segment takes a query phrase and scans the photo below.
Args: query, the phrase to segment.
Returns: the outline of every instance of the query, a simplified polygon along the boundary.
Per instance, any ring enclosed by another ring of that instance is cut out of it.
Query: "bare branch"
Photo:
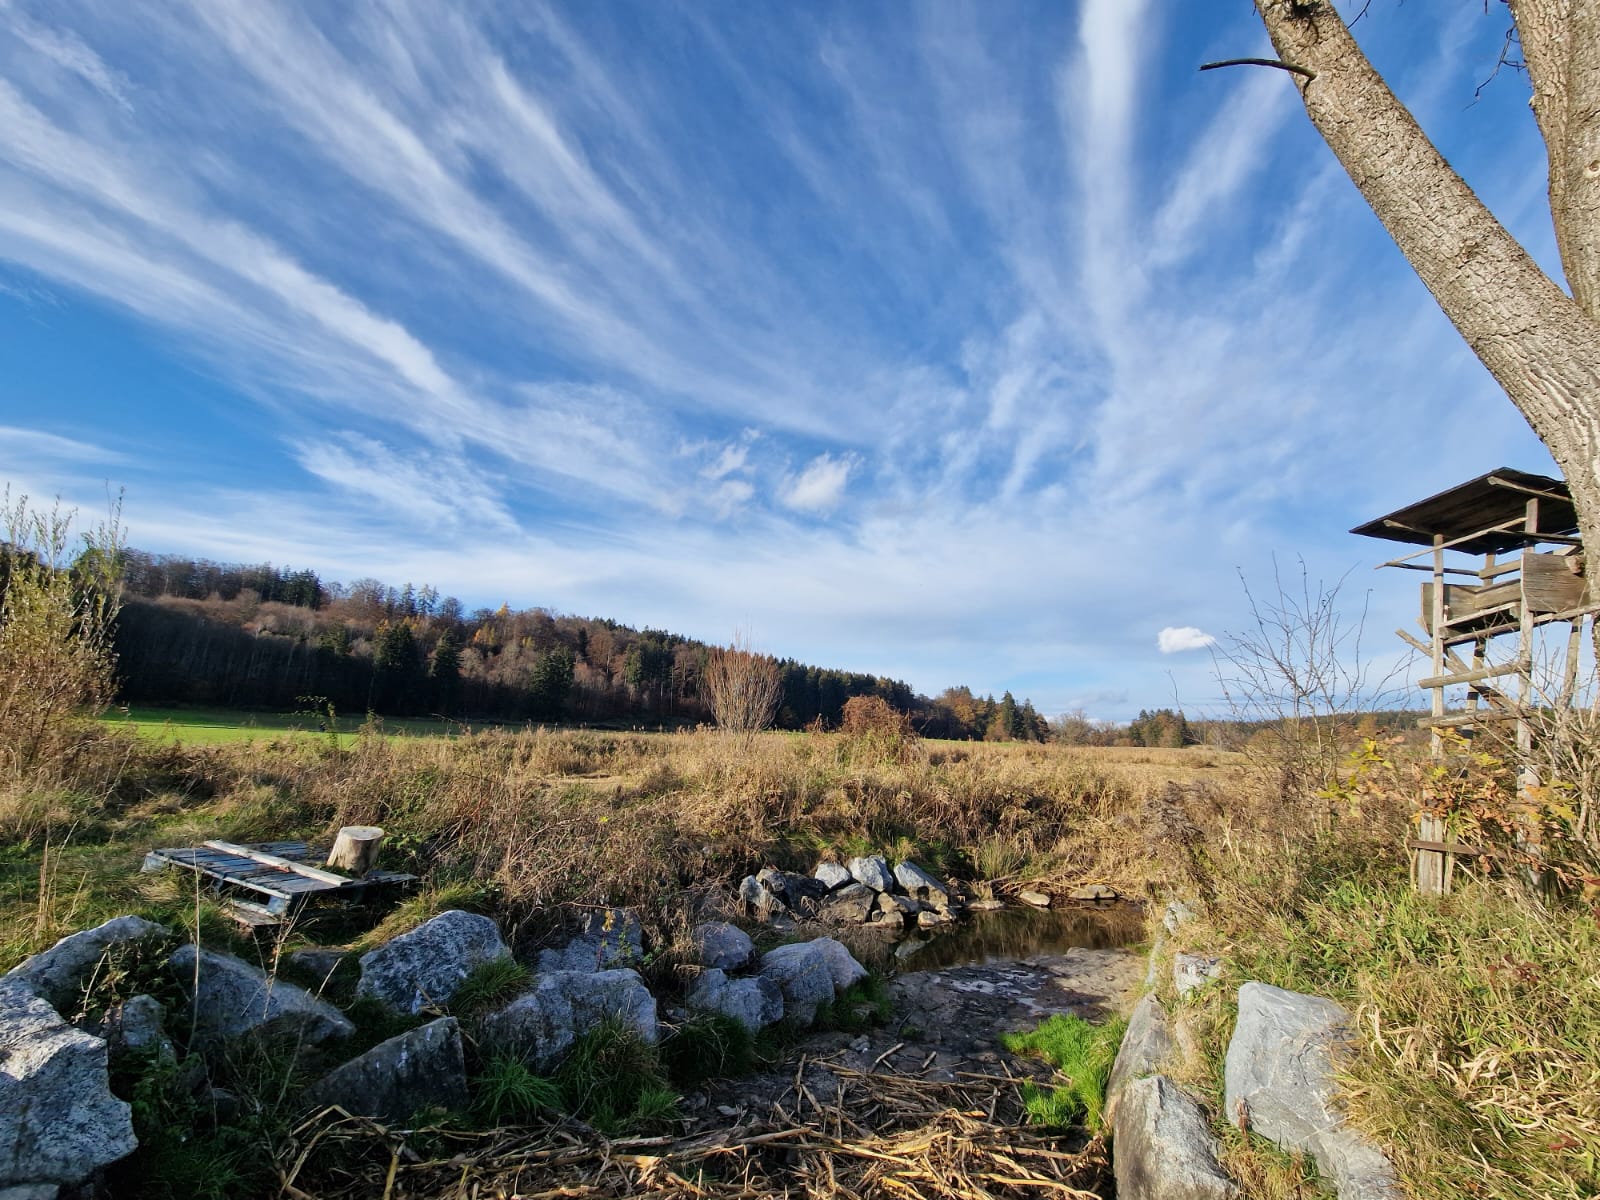
[[[1304,66],[1272,59],[1256,58],[1239,58],[1205,63],[1198,68],[1201,72],[1225,67],[1249,65],[1276,68],[1303,76],[1309,81],[1316,78],[1316,72]]]

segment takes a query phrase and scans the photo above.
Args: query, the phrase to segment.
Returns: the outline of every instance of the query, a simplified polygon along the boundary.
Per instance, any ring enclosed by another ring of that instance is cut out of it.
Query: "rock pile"
[[[838,926],[871,926],[898,933],[911,926],[930,927],[951,922],[966,905],[953,889],[910,860],[891,866],[883,856],[859,856],[844,863],[820,862],[810,877],[769,867],[741,881],[738,895],[747,915],[763,922],[788,920],[817,921]]]
[[[493,920],[457,910],[442,913],[361,957],[355,995],[400,1017],[433,1018],[358,1054],[352,1054],[356,1023],[330,1001],[235,956],[188,943],[172,950],[169,930],[130,916],[69,937],[0,978],[0,1196],[53,1197],[59,1187],[78,1187],[137,1147],[129,1105],[110,1092],[108,1064],[116,1054],[136,1053],[174,1064],[197,1091],[208,1085],[208,1060],[252,1038],[289,1039],[303,1064],[320,1063],[326,1072],[300,1096],[306,1109],[335,1105],[352,1114],[400,1122],[427,1108],[460,1109],[470,1102],[462,1042],[468,1032],[483,1055],[515,1055],[539,1073],[553,1069],[581,1037],[606,1021],[618,1021],[652,1044],[660,1035],[657,1000],[636,968],[644,962],[644,935],[634,914],[615,909],[594,912],[567,946],[542,952],[520,992],[473,1021],[444,1011],[474,970],[512,956]],[[693,931],[702,966],[686,994],[690,1008],[724,1013],[754,1031],[787,1017],[802,1025],[867,973],[842,944],[828,937],[782,946],[758,958],[749,935],[732,924],[708,921]],[[135,941],[150,943],[149,965],[169,974],[187,1003],[168,1034],[163,1005],[147,994],[125,998],[91,1026],[76,1028],[62,1014],[81,1010],[84,989],[108,955]],[[784,906],[826,899],[831,889],[818,879],[778,877]],[[297,966],[326,985],[346,956],[325,951],[298,955]],[[929,876],[914,881],[929,898],[949,895]]]
[[[0,1130],[0,1193],[15,1188],[19,1195],[52,1196],[58,1188],[78,1186],[137,1147],[129,1105],[111,1094],[108,1069],[111,1049],[106,1038],[69,1023],[62,1012],[76,1012],[82,991],[105,956],[123,946],[170,937],[164,927],[129,915],[69,936],[0,977]],[[146,1037],[159,1054],[161,1005],[149,996],[136,996],[122,1004],[121,1039],[127,1045]]]

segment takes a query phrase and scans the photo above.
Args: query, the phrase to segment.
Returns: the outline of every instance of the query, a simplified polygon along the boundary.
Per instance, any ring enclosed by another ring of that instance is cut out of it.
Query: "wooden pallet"
[[[244,845],[210,840],[198,847],[155,849],[145,856],[143,871],[154,871],[175,867],[191,871],[208,880],[223,897],[232,916],[253,928],[281,924],[312,900],[330,899],[346,903],[361,901],[374,888],[402,886],[416,881],[414,875],[375,870],[360,878],[351,878],[304,862],[310,852],[305,842],[280,842]]]

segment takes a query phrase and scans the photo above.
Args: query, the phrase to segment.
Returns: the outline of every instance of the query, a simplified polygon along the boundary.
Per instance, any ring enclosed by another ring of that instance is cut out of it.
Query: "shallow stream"
[[[1017,907],[971,913],[952,925],[932,930],[918,930],[901,939],[888,940],[879,935],[848,939],[863,965],[902,974],[1023,959],[1040,954],[1058,954],[1071,948],[1110,949],[1131,945],[1142,939],[1145,933],[1143,910],[1137,904],[1118,903],[1100,907],[1068,907],[1046,910]]]

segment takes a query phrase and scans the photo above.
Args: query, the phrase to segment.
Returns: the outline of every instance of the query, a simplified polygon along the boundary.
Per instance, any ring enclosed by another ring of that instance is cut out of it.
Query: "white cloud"
[[[782,503],[794,510],[823,513],[830,511],[839,503],[848,484],[855,460],[848,455],[835,458],[830,453],[824,453],[811,461],[799,476],[790,481],[781,494]]]
[[[1158,636],[1158,646],[1162,654],[1171,654],[1201,649],[1215,644],[1216,638],[1194,626],[1174,627],[1169,626],[1162,629]]]
[[[14,464],[35,465],[44,462],[65,464],[110,463],[127,461],[125,455],[109,449],[74,439],[36,430],[0,425],[0,468]]]

